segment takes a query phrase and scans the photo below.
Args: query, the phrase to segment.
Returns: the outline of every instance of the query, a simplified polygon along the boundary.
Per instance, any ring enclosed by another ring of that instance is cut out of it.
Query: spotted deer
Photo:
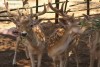
[[[9,3],[5,2],[4,1],[5,5],[8,15],[12,16],[13,17],[9,17],[15,24],[17,28],[19,33],[19,37],[17,39],[15,53],[13,61],[13,64],[16,64],[16,54],[18,46],[18,44],[19,44],[21,40],[19,39],[23,38],[24,44],[26,48],[26,50],[24,50],[29,52],[26,52],[29,57],[30,58],[32,67],[35,67],[34,54],[38,55],[37,56],[37,61],[38,59],[37,66],[38,67],[42,66],[41,65],[41,60],[43,52],[45,47],[44,46],[44,42],[42,42],[38,39],[36,34],[34,30],[33,32],[32,25],[33,27],[39,23],[40,23],[41,19],[37,20],[32,19],[37,16],[42,15],[45,13],[46,13],[46,6],[44,3],[44,10],[42,12],[34,14],[31,12],[33,12],[31,7],[30,9],[30,13],[31,14],[27,15],[22,14],[18,9],[18,14],[15,14],[11,13],[9,7],[8,9],[8,4]]]
[[[60,10],[56,8],[54,8],[50,2],[48,4],[51,9],[55,12],[63,17],[63,18],[61,21],[63,22],[61,23],[65,29],[65,32],[61,38],[53,43],[53,44],[48,45],[48,47],[47,48],[49,57],[51,57],[53,59],[54,63],[54,67],[56,67],[56,65],[55,61],[58,59],[60,63],[59,62],[60,66],[59,64],[60,67],[64,67],[63,56],[64,52],[66,52],[73,48],[73,46],[72,46],[69,48],[71,42],[76,38],[77,38],[77,35],[81,35],[87,28],[91,27],[91,24],[89,23],[84,23],[87,25],[83,26],[79,25],[80,21],[79,20],[77,21],[78,20],[74,18],[74,14],[71,16],[67,15],[66,13],[70,12],[69,11],[69,10],[65,13],[64,14],[63,8],[64,2],[62,5]],[[63,19],[64,21],[62,21]],[[66,26],[65,24],[66,22]]]

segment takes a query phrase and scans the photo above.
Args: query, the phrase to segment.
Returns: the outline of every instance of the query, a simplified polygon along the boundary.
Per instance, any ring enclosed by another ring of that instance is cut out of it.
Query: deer
[[[98,28],[99,27],[96,27],[96,22],[93,20],[95,19],[87,15],[84,15],[86,21],[90,23],[92,23],[92,28],[91,28],[88,30],[87,31],[85,34],[87,34],[84,36],[86,36],[88,40],[85,40],[85,42],[89,48],[90,50],[90,62],[89,67],[94,67],[95,61],[96,59],[98,61],[97,66],[98,67],[100,66],[100,58],[99,60],[100,56],[100,52],[99,54],[100,50],[99,52],[100,47],[99,49],[100,39],[100,32]],[[95,26],[96,28],[96,29],[94,28]],[[87,35],[88,35],[88,36],[87,37]]]
[[[41,42],[37,37],[35,32],[33,31],[32,27],[33,25],[33,27],[41,22],[41,19],[37,20],[33,19],[34,17],[45,14],[46,12],[46,6],[44,3],[44,10],[42,12],[34,14],[31,12],[33,12],[31,7],[30,9],[30,14],[28,15],[21,14],[21,13],[18,8],[18,15],[11,13],[9,8],[8,7],[8,1],[7,3],[5,2],[4,1],[5,5],[8,15],[12,16],[13,17],[9,17],[14,23],[16,26],[18,30],[19,34],[19,37],[18,35],[16,45],[15,52],[13,62],[13,64],[16,64],[16,59],[17,49],[19,44],[21,40],[20,40],[22,37],[25,47],[26,47],[26,51],[29,51],[25,53],[29,53],[26,55],[28,55],[31,61],[31,66],[34,67],[35,67],[34,54],[38,55],[37,56],[37,61],[38,59],[37,66],[38,67],[42,66],[41,65],[41,62],[43,51],[45,47],[44,48],[44,43],[41,43]],[[33,23],[35,24],[32,24]]]
[[[76,21],[75,17],[74,19],[74,14],[71,16],[65,14],[68,13],[69,11],[70,10],[66,11],[66,13],[64,13],[63,8],[64,2],[62,5],[60,10],[56,8],[54,8],[50,2],[48,4],[51,9],[55,12],[63,17],[64,23],[62,20],[62,23],[61,23],[65,29],[65,33],[64,34],[59,40],[54,42],[52,46],[52,44],[48,45],[47,49],[48,53],[48,56],[52,58],[54,63],[54,67],[56,67],[56,63],[54,62],[58,59],[57,58],[59,58],[58,61],[59,59],[60,64],[59,62],[60,66],[59,64],[60,67],[64,67],[63,62],[63,55],[66,50],[66,52],[70,50],[69,49],[73,48],[73,46],[69,48],[70,43],[76,38],[77,38],[77,35],[80,34],[81,35],[84,31],[90,27],[91,27],[92,24],[88,23],[84,23],[87,24],[85,26],[81,26],[79,25],[80,21]],[[65,27],[65,22],[67,24]]]
[[[86,20],[88,20],[90,23],[91,21],[94,25],[92,29],[89,29],[93,31],[91,33],[88,37],[88,41],[87,45],[89,46],[90,50],[90,63],[89,67],[94,67],[95,60],[97,60],[98,61],[97,66],[98,67],[100,66],[100,49],[99,51],[100,47],[99,44],[100,46],[100,32],[98,28],[97,29],[93,29],[95,26],[96,28],[96,22],[93,21],[93,18],[92,18],[88,16],[87,15]],[[89,19],[87,19],[87,18],[88,18]]]
[[[100,37],[99,32],[98,31],[94,31],[94,36],[93,38],[91,34],[89,37],[89,41],[88,45],[90,46],[90,66],[88,67],[94,67],[95,58],[96,59],[98,59],[98,63],[97,67],[99,67],[100,63],[99,57],[100,59],[99,55],[100,57],[99,53],[100,55],[99,51],[99,47],[100,41],[99,43]]]

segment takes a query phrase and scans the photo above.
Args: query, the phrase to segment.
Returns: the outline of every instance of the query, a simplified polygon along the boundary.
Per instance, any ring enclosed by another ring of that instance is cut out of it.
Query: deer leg
[[[88,67],[93,67],[94,65],[94,58],[92,54],[90,57],[90,66]]]
[[[78,55],[77,53],[76,46],[73,50],[73,51],[75,54],[75,58],[77,66],[78,67],[79,67]]]
[[[55,57],[52,57],[53,61],[53,66],[56,67],[56,61]]]
[[[98,67],[100,67],[100,52],[99,50],[99,54],[98,57],[99,55],[98,60]]]
[[[16,60],[17,54],[17,50],[20,43],[20,39],[17,38],[16,46],[15,47],[15,51],[13,61],[13,63],[11,64],[16,65]]]
[[[18,43],[15,48],[14,58],[13,59],[13,63],[11,64],[16,65],[16,59],[17,53]]]
[[[29,55],[31,62],[31,66],[34,67],[35,67],[35,61],[34,63],[35,59],[34,61],[34,56],[29,50]]]
[[[75,54],[75,58],[77,66],[78,67],[79,67],[79,65],[78,56],[76,52]]]
[[[100,57],[98,60],[98,67],[100,67]]]
[[[63,64],[63,60],[61,55],[59,58],[60,62],[60,63],[59,67],[63,67],[64,65]]]
[[[90,67],[93,67],[94,65],[95,58],[96,56],[95,57],[96,49],[96,45],[98,44],[99,38],[99,32],[95,32],[96,36],[95,35],[95,39],[92,44],[92,48],[90,48]],[[90,42],[90,44],[91,44],[91,43]]]
[[[94,61],[95,60],[94,56],[95,58],[94,54],[94,50],[92,48],[90,51],[90,66],[88,67],[93,67],[94,65]]]
[[[38,56],[38,60],[37,67],[40,67],[41,66],[42,54],[39,54]]]
[[[25,45],[25,52],[27,59],[31,59],[29,57],[29,52],[27,47]]]
[[[65,58],[64,63],[64,67],[68,66],[68,53],[65,53]]]

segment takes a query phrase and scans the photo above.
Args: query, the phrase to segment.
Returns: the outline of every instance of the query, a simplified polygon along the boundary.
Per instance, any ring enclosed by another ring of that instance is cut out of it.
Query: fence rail
[[[74,6],[77,6],[81,4],[87,4],[87,7],[83,9],[78,9],[78,10],[71,10],[70,12],[77,12],[77,11],[88,11],[86,12],[87,14],[90,15],[90,10],[94,10],[94,9],[97,9],[100,8],[99,6],[98,7],[92,7],[92,8],[90,8],[90,3],[89,0],[87,0],[87,2],[86,1],[83,1],[79,3],[76,3],[76,4],[70,5],[69,9]],[[38,5],[38,0],[36,0],[37,3],[36,3],[36,6],[32,6],[32,8],[36,8],[36,13],[38,13],[39,12],[38,9],[39,7],[43,7],[44,5]],[[0,16],[0,19],[1,21],[4,21],[4,19],[1,19],[1,17],[7,18],[6,17],[9,17],[7,15],[2,15],[2,13],[8,12],[6,10],[0,11],[0,14],[1,14]],[[56,6],[59,9],[59,5],[57,5],[63,3],[63,2],[67,2],[67,0],[66,1],[63,1],[61,2],[59,0],[55,0],[55,3],[52,3],[52,5],[56,4]],[[10,9],[10,11],[15,11],[15,10],[18,10],[15,8],[15,9]],[[59,16],[57,14],[55,14],[55,18],[58,18]],[[46,13],[54,13],[55,12],[50,11]],[[26,9],[22,7],[22,8],[19,8],[20,10]],[[65,10],[66,10],[66,7],[67,5],[65,6]],[[6,20],[9,21],[9,19],[5,19]],[[57,19],[55,21],[58,22]],[[94,15],[94,14],[91,14],[91,15]],[[69,3],[70,1],[68,1]],[[45,4],[48,5],[48,4]],[[29,8],[26,8],[29,9]],[[71,1],[71,2],[73,2]],[[37,18],[38,19],[38,17]],[[47,19],[47,20],[49,20]],[[38,6],[38,7],[37,6]],[[36,7],[37,7],[37,8]],[[51,19],[51,18],[50,18]]]

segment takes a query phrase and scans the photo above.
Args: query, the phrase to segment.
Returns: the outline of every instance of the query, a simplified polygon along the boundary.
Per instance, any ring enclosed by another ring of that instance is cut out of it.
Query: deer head
[[[31,7],[30,9],[30,14],[26,15],[25,15],[18,10],[20,9],[16,10],[18,11],[18,14],[15,14],[11,13],[11,12],[8,6],[8,2],[7,2],[4,0],[4,2],[7,12],[9,16],[13,16],[8,18],[12,19],[10,20],[13,21],[21,35],[25,36],[28,34],[26,33],[32,30],[32,26],[36,25],[40,23],[42,19],[37,20],[33,19],[34,17],[42,15],[46,13],[46,6],[44,3],[44,10],[42,12],[34,14],[31,12],[33,12]]]
[[[72,24],[72,23],[75,24],[73,23],[77,24],[79,23],[76,23],[76,21],[74,17],[74,13],[72,16],[67,15],[67,14],[70,10],[70,9],[65,12],[63,9],[64,5],[64,1],[63,4],[62,2],[61,9],[58,9],[52,6],[53,5],[49,2],[48,4],[49,6],[53,11],[63,17],[61,18],[63,19],[59,19],[60,21],[61,23],[62,21],[61,25],[64,24],[64,25],[68,25],[68,26]]]
[[[64,8],[64,3],[62,3],[61,9],[58,9],[52,6],[53,5],[49,2],[48,4],[49,6],[53,11],[63,17],[60,19],[59,18],[60,23],[59,21],[60,25],[62,25],[65,29],[69,29],[68,28],[72,31],[76,33],[82,33],[88,28],[92,26],[92,23],[88,22],[90,21],[90,17],[84,14],[83,15],[86,20],[84,21],[82,20],[81,22],[80,18],[77,18],[77,20],[74,16],[74,14],[72,14],[72,16],[67,15],[67,14],[70,10],[70,9],[65,12],[64,13],[63,6]],[[84,24],[83,26],[79,24],[81,24],[82,21]],[[72,28],[72,29],[71,30],[71,28]]]

